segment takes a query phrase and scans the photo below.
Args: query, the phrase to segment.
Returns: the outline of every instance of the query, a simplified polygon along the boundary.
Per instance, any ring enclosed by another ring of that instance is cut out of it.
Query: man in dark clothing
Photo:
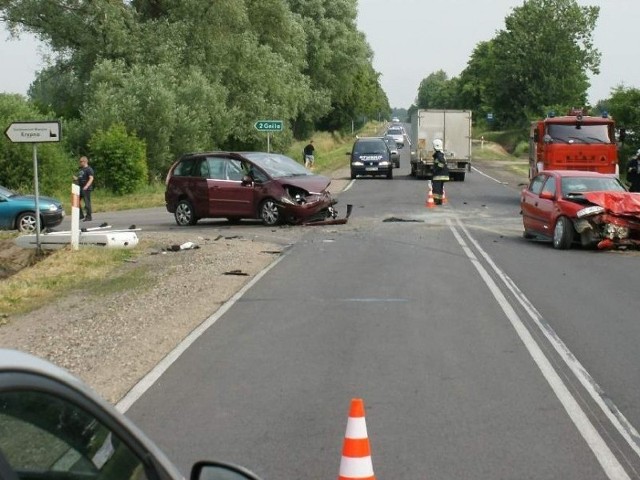
[[[87,221],[92,221],[91,191],[93,190],[94,175],[94,171],[88,164],[88,159],[85,155],[80,158],[80,169],[74,179],[80,187],[80,198],[84,200],[85,214],[80,207],[80,219]]]
[[[433,193],[434,203],[437,205],[442,205],[444,196],[444,182],[449,180],[449,173],[445,156],[443,150],[443,142],[439,139],[435,139],[433,142],[434,153],[433,154],[434,163],[433,186]]]
[[[635,155],[629,163],[627,169],[627,179],[630,184],[630,192],[640,192],[640,164],[639,160],[640,156],[640,150],[638,150]]]
[[[314,153],[315,149],[313,145],[313,140],[311,140],[308,145],[305,146],[304,151],[305,167],[308,168],[313,168],[314,166]]]

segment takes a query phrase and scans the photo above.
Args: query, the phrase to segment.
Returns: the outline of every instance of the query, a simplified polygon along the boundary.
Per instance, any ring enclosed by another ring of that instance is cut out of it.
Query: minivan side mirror
[[[247,175],[244,175],[242,178],[241,185],[244,186],[253,184],[254,181],[251,176]]]

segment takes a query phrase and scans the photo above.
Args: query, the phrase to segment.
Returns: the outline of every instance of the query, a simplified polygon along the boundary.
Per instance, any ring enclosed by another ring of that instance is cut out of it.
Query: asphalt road
[[[639,255],[633,252],[555,251],[550,245],[522,240],[517,186],[497,182],[485,172],[470,172],[465,181],[446,185],[447,206],[425,208],[426,182],[408,177],[407,147],[395,179],[358,179],[339,195],[340,203],[355,205],[349,225],[306,229],[288,252],[207,329],[126,412],[186,473],[193,461],[210,458],[237,462],[268,479],[337,478],[350,399],[364,398],[374,471],[379,479],[525,478],[574,479],[639,478],[640,444],[634,426],[640,425],[637,346],[640,337],[638,283]]]

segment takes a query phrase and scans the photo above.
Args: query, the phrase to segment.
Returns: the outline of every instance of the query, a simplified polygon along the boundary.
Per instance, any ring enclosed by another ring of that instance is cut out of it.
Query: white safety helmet
[[[433,142],[433,146],[434,150],[438,151],[442,151],[443,149],[443,143],[441,139],[434,139]]]

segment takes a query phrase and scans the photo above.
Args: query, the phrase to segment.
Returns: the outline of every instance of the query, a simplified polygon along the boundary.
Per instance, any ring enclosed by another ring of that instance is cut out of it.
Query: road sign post
[[[254,126],[258,131],[267,133],[267,152],[270,153],[270,134],[273,132],[279,132],[283,131],[283,121],[279,120],[259,120],[255,122]]]
[[[13,143],[33,143],[33,149],[35,204],[36,228],[36,247],[38,254],[42,253],[40,241],[40,232],[41,228],[39,202],[39,188],[38,173],[37,150],[37,143],[43,143],[60,142],[60,122],[56,121],[36,121],[34,122],[13,122],[4,132],[6,137]]]

